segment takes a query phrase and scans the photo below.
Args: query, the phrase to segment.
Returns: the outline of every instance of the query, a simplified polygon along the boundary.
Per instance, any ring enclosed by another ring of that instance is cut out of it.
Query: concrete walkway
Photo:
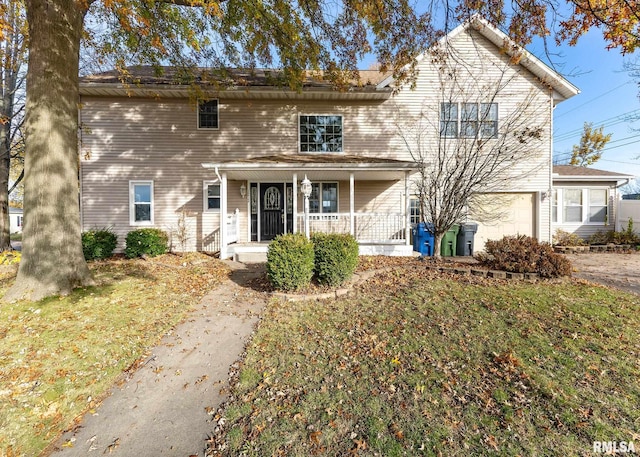
[[[206,295],[193,313],[155,348],[143,365],[119,386],[113,388],[110,394],[93,413],[87,413],[78,426],[63,435],[45,455],[56,457],[103,455],[144,457],[149,456],[204,456],[206,440],[213,427],[212,414],[227,397],[229,368],[239,358],[264,306],[268,299],[268,295],[251,289],[251,281],[262,274],[262,268],[229,262],[233,272],[230,279]]]

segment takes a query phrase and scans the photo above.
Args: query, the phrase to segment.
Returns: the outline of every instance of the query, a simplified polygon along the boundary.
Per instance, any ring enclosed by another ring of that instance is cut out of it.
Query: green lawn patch
[[[247,353],[232,392],[233,399],[223,412],[208,455],[429,455],[496,455],[501,456],[592,455],[593,441],[633,441],[639,447],[640,399],[640,299],[636,296],[578,282],[548,283],[503,282],[469,277],[457,279],[410,267],[376,277],[347,298],[321,302],[271,303]]]
[[[167,331],[180,322],[205,293],[226,278],[227,270],[219,261],[205,256],[193,255],[182,257],[167,255],[149,260],[115,260],[89,263],[98,285],[77,290],[67,297],[55,297],[36,302],[0,303],[0,431],[0,455],[36,456],[81,414],[96,408],[105,393],[125,370],[134,368],[144,355]],[[12,280],[1,282],[2,294]]]

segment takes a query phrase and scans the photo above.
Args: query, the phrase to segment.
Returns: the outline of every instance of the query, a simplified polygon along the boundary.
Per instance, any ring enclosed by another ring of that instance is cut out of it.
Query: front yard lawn
[[[36,302],[0,303],[0,456],[36,456],[84,411],[95,409],[104,394],[126,370],[134,368],[144,355],[166,332],[183,319],[204,294],[227,277],[228,270],[219,261],[203,255],[191,254],[184,257],[166,255],[147,260],[115,260],[89,263],[98,286],[76,290],[68,297],[55,297]],[[10,284],[11,279],[0,282],[1,295]]]
[[[416,268],[399,269],[372,279],[345,299],[316,302],[273,302],[268,308],[238,373],[232,400],[219,415],[207,455],[308,455],[551,456],[593,456],[593,441],[632,441],[640,452],[640,298],[578,281],[555,283],[502,282],[472,277],[453,278]]]

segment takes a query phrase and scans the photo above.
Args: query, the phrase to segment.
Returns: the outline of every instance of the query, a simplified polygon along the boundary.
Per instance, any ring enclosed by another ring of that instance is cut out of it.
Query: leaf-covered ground
[[[239,372],[230,403],[220,412],[208,455],[308,455],[553,456],[592,456],[593,441],[633,441],[640,448],[640,297],[577,281],[550,283],[503,282],[472,277],[456,278],[431,272],[416,266],[398,269],[372,279],[347,298],[320,302],[274,302],[269,306]]]
[[[217,260],[200,254],[182,256],[166,255],[147,260],[113,260],[89,263],[98,286],[76,290],[68,297],[56,297],[36,302],[0,303],[0,456],[36,456],[84,411],[93,410],[111,385],[127,370],[134,368],[148,350],[169,330],[184,318],[189,310],[208,292],[228,276],[228,269]],[[4,292],[12,280],[6,280],[0,284]]]

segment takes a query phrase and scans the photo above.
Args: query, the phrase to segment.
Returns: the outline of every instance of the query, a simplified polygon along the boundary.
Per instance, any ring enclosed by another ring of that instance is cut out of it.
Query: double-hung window
[[[312,183],[312,191],[309,200],[309,211],[312,213],[338,213],[338,183],[332,182],[325,182],[323,183]]]
[[[441,137],[452,138],[493,138],[497,136],[498,122],[498,103],[441,103],[440,112],[440,133]]]
[[[220,209],[221,198],[220,189],[220,184],[217,182],[209,182],[205,181],[203,188],[204,193],[203,197],[204,203],[204,211],[219,211]]]
[[[417,224],[421,222],[420,218],[421,212],[420,201],[417,196],[411,196],[409,201],[410,221],[411,224]]]
[[[198,129],[219,129],[219,111],[218,100],[213,99],[215,100],[201,101],[198,104]]]
[[[129,186],[130,216],[130,225],[153,225],[153,181],[130,181]]]
[[[343,152],[343,117],[340,115],[299,115],[299,132],[300,152],[304,153],[309,152],[330,153]]]
[[[594,223],[603,223],[607,222],[607,189],[589,189],[589,198],[588,221]]]
[[[608,219],[608,190],[604,188],[560,188],[553,191],[551,204],[552,208],[552,222],[556,223],[577,224],[600,224],[607,223]]]

